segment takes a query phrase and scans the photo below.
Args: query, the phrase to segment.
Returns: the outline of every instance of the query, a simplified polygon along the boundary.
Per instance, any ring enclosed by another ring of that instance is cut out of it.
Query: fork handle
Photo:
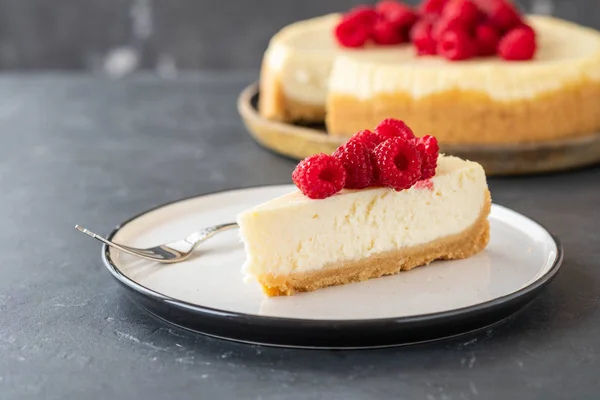
[[[225,224],[215,225],[202,230],[191,234],[185,238],[185,241],[192,245],[192,248],[203,242],[218,233],[238,227],[238,223],[227,223]]]

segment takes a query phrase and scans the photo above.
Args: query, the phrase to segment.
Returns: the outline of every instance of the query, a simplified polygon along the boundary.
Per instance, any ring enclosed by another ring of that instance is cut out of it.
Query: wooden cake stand
[[[515,175],[562,171],[586,166],[600,162],[600,132],[589,136],[537,143],[492,145],[440,144],[440,152],[478,162],[484,167],[487,175]],[[327,135],[324,125],[299,125],[268,120],[259,115],[257,107],[259,95],[258,85],[255,83],[246,88],[238,97],[238,109],[247,128],[254,139],[264,147],[284,156],[299,160],[316,153],[331,153],[348,138]]]

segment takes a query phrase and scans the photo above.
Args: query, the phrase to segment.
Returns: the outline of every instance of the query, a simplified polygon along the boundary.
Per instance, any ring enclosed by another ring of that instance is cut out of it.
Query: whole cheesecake
[[[385,46],[371,45],[358,49],[340,47],[331,33],[342,17],[338,13],[291,24],[273,37],[265,54],[261,74],[259,111],[266,118],[288,122],[325,122],[330,135],[350,136],[355,132],[372,126],[382,119],[390,117],[403,119],[416,130],[433,134],[443,143],[486,144],[537,142],[588,135],[600,129],[600,32],[558,19],[544,16],[527,16],[526,21],[535,30],[538,49],[532,61],[508,62],[497,57],[475,58],[459,62],[448,61],[438,56],[417,56],[414,48],[408,44]]]

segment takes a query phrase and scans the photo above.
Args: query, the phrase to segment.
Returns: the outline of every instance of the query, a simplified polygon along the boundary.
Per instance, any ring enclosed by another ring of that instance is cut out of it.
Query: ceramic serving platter
[[[102,250],[106,267],[144,309],[170,323],[205,334],[233,340],[279,346],[325,348],[359,348],[397,345],[434,340],[483,328],[506,318],[528,303],[558,272],[562,258],[562,251],[559,242],[539,224],[505,207],[493,205],[490,216],[491,240],[485,251],[466,260],[435,262],[430,265],[392,276],[285,297],[270,298],[265,296],[256,282],[244,282],[240,269],[246,257],[237,230],[223,232],[200,245],[192,259],[178,264],[166,265],[145,261],[106,247]],[[234,190],[200,196],[165,205],[143,213],[124,223],[109,236],[113,241],[132,246],[147,247],[181,238],[192,232],[211,225],[234,221],[238,212],[295,189],[291,184]]]
[[[478,162],[484,167],[487,175],[518,175],[560,171],[583,167],[600,162],[600,132],[588,136],[557,140],[540,143],[531,143],[496,145],[482,145],[470,144],[450,145],[441,143],[441,152]],[[238,98],[238,109],[249,132],[256,141],[264,147],[278,154],[294,159],[299,160],[316,153],[331,153],[347,139],[328,135],[324,126],[305,126],[274,121],[263,118],[257,111],[258,99],[260,95],[257,84],[253,84],[244,90]]]

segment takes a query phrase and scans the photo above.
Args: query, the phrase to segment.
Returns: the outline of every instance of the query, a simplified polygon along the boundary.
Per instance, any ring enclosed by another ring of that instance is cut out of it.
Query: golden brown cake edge
[[[384,118],[396,118],[404,120],[416,132],[431,134],[437,137],[442,144],[492,144],[538,142],[588,135],[600,131],[600,83],[591,81],[582,81],[551,92],[528,99],[523,99],[516,101],[502,101],[494,100],[484,93],[460,91],[448,91],[417,99],[407,94],[382,94],[367,100],[362,100],[349,95],[330,93],[327,105],[327,128],[331,135],[349,136],[363,129],[371,129]]]

